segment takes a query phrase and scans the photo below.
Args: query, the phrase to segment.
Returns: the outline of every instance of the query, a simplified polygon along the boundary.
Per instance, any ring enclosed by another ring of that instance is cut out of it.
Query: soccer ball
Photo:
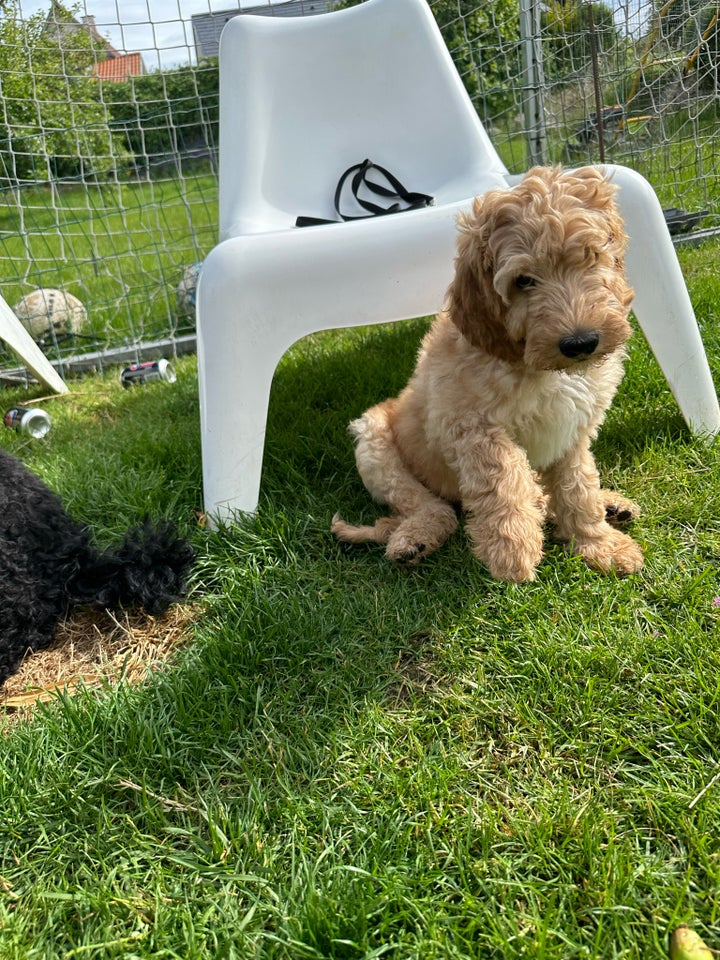
[[[177,286],[177,308],[179,316],[188,317],[194,317],[196,308],[196,296],[197,286],[202,267],[202,261],[188,266],[184,269],[182,277]]]
[[[42,339],[53,333],[57,335],[78,333],[86,324],[88,319],[86,309],[76,297],[60,289],[40,288],[27,295],[15,304],[13,311],[26,329],[35,339]]]

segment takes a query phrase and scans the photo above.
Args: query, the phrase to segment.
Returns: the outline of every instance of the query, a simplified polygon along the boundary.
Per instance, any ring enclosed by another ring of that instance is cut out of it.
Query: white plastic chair
[[[308,18],[272,18],[242,15],[227,22],[220,43],[220,242],[205,259],[198,290],[198,350],[205,510],[212,520],[229,521],[236,512],[254,512],[258,502],[270,385],[277,362],[291,344],[310,332],[424,316],[438,311],[452,276],[457,213],[486,190],[514,182],[490,141],[463,86],[425,0],[369,0],[355,7]],[[694,314],[659,202],[646,180],[627,168],[608,168],[621,187],[619,200],[632,241],[626,265],[636,293],[635,312],[686,419],[695,432],[720,432],[720,411]],[[294,226],[298,214],[334,218],[333,195],[342,171],[366,158],[386,167],[410,189],[434,195],[435,206],[366,220],[299,228]]]
[[[35,377],[48,388],[57,393],[65,393],[69,391],[67,386],[37,345],[4,299],[0,295],[0,338],[16,353],[19,358]]]

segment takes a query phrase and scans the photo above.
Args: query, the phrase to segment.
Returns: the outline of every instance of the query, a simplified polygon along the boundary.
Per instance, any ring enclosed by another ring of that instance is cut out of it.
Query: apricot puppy
[[[342,541],[386,543],[386,556],[395,563],[412,564],[439,548],[458,525],[457,504],[462,509],[473,552],[495,578],[516,581],[532,580],[543,553],[543,525],[547,518],[555,524],[555,536],[596,570],[628,575],[643,566],[641,547],[614,524],[638,514],[635,505],[602,487],[590,448],[623,375],[624,346],[631,332],[627,319],[634,294],[623,271],[626,236],[610,181],[595,167],[572,172],[534,167],[513,189],[494,190],[476,199],[471,213],[460,215],[455,272],[445,305],[423,341],[414,374],[400,395],[374,406],[350,424],[358,470],[373,499],[389,505],[393,514],[369,526],[351,526],[336,515],[331,528]]]

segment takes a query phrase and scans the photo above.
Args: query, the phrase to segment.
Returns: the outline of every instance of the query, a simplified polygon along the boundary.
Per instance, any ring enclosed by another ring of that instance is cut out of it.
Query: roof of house
[[[335,0],[284,0],[284,2],[274,3],[268,1],[251,7],[209,13],[195,14],[191,18],[197,61],[210,57],[216,57],[218,53],[220,35],[226,23],[234,17],[245,14],[288,17],[309,16],[330,12],[335,7]]]
[[[46,34],[62,44],[79,31],[87,32],[97,45],[97,56],[105,58],[96,62],[93,68],[93,75],[103,79],[118,82],[126,80],[132,76],[139,76],[145,73],[144,64],[140,53],[123,53],[117,50],[97,29],[94,15],[84,15],[79,22],[63,5],[59,0],[52,0],[51,6],[46,18],[43,29]]]
[[[143,75],[145,71],[141,53],[122,54],[99,61],[94,65],[93,74],[103,80],[115,82],[123,82],[131,77]]]
[[[121,55],[108,40],[99,33],[95,23],[95,17],[91,15],[83,16],[79,22],[58,0],[52,0],[43,28],[44,33],[53,37],[57,42],[62,43],[63,39],[70,36],[79,31],[85,31],[96,41],[109,56],[116,56]]]

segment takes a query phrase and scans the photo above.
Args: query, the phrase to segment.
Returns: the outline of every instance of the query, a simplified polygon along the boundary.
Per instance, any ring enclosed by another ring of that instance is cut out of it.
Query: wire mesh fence
[[[194,347],[194,294],[201,262],[217,238],[218,38],[227,18],[249,12],[275,16],[319,15],[354,0],[295,0],[251,6],[231,0],[223,10],[211,10],[207,0],[89,0],[73,8],[52,0],[5,0],[0,3],[0,292],[63,373]],[[672,230],[678,238],[704,238],[720,227],[719,166],[720,7],[697,0],[614,0],[613,4],[567,0],[429,0],[472,100],[511,172],[523,172],[531,163],[623,163],[646,175],[659,194]],[[0,352],[0,372],[6,379],[21,375],[11,354]]]

